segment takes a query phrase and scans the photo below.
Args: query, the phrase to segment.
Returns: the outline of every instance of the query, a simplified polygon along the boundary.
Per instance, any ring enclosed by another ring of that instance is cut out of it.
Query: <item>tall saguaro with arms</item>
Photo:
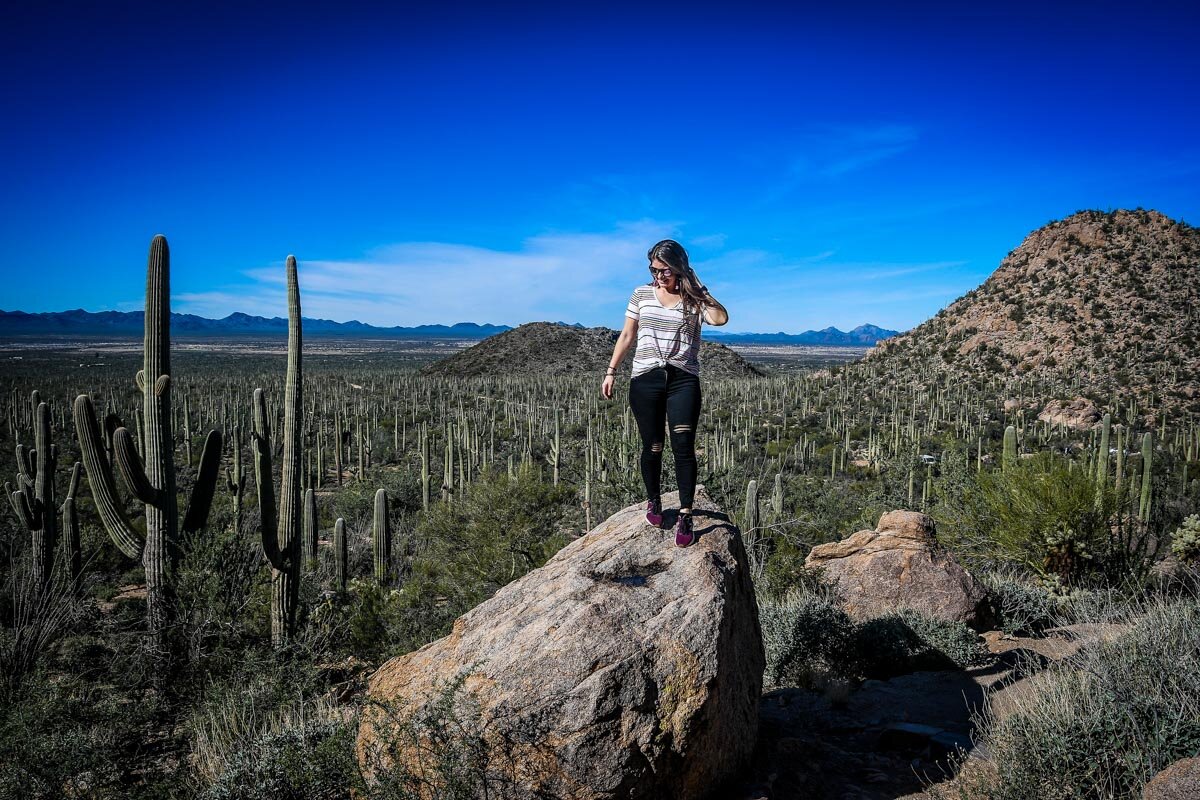
[[[146,572],[148,624],[160,657],[172,652],[168,637],[172,618],[172,577],[180,556],[180,535],[199,531],[206,522],[217,483],[222,445],[222,435],[215,429],[208,434],[186,513],[181,523],[178,517],[171,403],[169,253],[166,238],[158,234],[151,242],[147,271],[143,368],[134,378],[143,395],[142,422],[143,461],[130,431],[120,426],[112,435],[113,456],[130,492],[145,505],[145,534],[131,524],[117,491],[112,467],[104,452],[105,446],[90,397],[86,394],[76,397],[73,413],[85,467],[98,512],[111,538],[126,556],[141,560]]]
[[[251,442],[261,519],[261,534],[264,553],[272,569],[272,591],[271,620],[273,647],[282,647],[291,639],[295,626],[301,558],[302,503],[300,438],[302,434],[302,337],[300,300],[295,257],[288,256],[286,266],[289,335],[283,422],[283,444],[279,501],[276,507],[273,485],[269,420],[264,392],[260,387],[254,390],[254,429]]]

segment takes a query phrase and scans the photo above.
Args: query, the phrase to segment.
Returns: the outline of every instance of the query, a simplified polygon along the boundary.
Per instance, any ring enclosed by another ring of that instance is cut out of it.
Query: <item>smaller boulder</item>
[[[1194,800],[1200,796],[1200,756],[1180,760],[1168,766],[1152,778],[1143,790],[1143,800]]]
[[[875,530],[860,531],[841,541],[814,547],[806,559],[806,566],[822,568],[825,581],[836,585],[843,607],[854,618],[865,619],[884,615],[908,608],[938,619],[963,623],[977,630],[986,630],[994,620],[986,590],[937,541],[934,521],[928,515],[907,511],[891,511],[882,516]]]

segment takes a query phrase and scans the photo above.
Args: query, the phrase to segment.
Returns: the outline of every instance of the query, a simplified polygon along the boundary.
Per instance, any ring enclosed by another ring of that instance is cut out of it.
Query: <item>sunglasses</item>
[[[668,277],[672,274],[672,270],[668,268],[658,269],[651,267],[648,269],[653,275],[661,279],[664,279]]]

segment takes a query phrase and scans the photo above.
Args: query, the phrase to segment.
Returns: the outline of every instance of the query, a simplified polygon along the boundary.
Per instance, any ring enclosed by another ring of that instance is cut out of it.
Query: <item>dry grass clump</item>
[[[1136,797],[1152,775],[1175,761],[1200,751],[1200,599],[1195,598],[1153,599],[1127,609],[1124,621],[1130,629],[1115,639],[1090,646],[1032,679],[1032,690],[1012,699],[1010,711],[1000,720],[981,719],[981,743],[992,762],[991,768],[962,774],[952,791],[960,798],[999,800],[1072,800],[1090,798],[1101,800]]]

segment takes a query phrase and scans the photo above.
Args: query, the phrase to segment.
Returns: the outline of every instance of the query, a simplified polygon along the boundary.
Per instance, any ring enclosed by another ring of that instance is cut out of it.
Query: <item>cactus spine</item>
[[[216,487],[222,446],[221,433],[212,429],[207,437],[185,517],[179,523],[171,422],[169,251],[165,237],[158,235],[151,242],[147,271],[143,368],[134,379],[143,393],[142,415],[138,416],[143,460],[128,429],[119,426],[112,434],[113,456],[131,493],[145,505],[145,535],[131,525],[116,489],[112,466],[104,456],[104,444],[90,397],[84,394],[77,397],[72,411],[85,467],[99,514],[113,542],[130,558],[140,558],[146,571],[148,625],[160,656],[169,656],[170,648],[167,636],[171,619],[172,575],[180,553],[179,535],[198,532],[206,522]]]
[[[283,426],[283,440],[280,495],[276,509],[272,476],[271,439],[265,395],[260,387],[254,390],[254,429],[252,447],[261,519],[261,535],[264,553],[272,569],[272,600],[271,609],[272,645],[277,648],[286,645],[294,634],[300,570],[301,523],[301,467],[300,442],[303,407],[302,400],[302,351],[301,311],[295,257],[288,255],[286,267],[289,331]]]
[[[55,499],[54,473],[57,465],[57,447],[51,443],[49,404],[39,401],[38,394],[33,392],[33,402],[35,409],[35,448],[31,452],[22,445],[16,446],[16,458],[18,470],[16,490],[6,482],[5,487],[17,516],[31,535],[34,573],[42,585],[49,582],[52,575],[57,537],[57,507]]]
[[[373,538],[374,573],[376,581],[383,585],[387,579],[388,565],[390,561],[391,537],[388,515],[388,501],[386,491],[382,488],[377,490],[374,501]]]

